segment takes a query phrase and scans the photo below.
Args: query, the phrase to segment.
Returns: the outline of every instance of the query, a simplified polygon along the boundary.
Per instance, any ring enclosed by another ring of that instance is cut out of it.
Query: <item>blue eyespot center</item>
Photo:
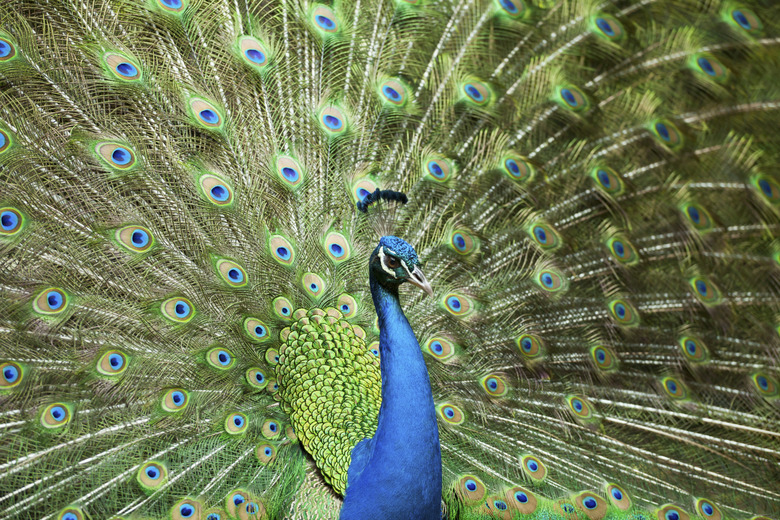
[[[288,260],[289,259],[291,255],[289,250],[285,247],[278,247],[276,250],[277,255],[284,260]]]
[[[431,174],[438,178],[442,178],[444,176],[444,172],[440,165],[436,162],[431,160],[428,164],[428,169]]]
[[[526,493],[522,492],[516,492],[514,496],[517,501],[521,503],[527,503],[528,501],[528,497]]]
[[[61,406],[56,406],[51,408],[50,413],[51,417],[56,421],[62,421],[65,417],[66,416],[65,409]]]
[[[11,45],[5,41],[1,39],[0,40],[0,58],[4,58],[8,56],[11,52]]]
[[[480,102],[484,100],[484,95],[480,92],[478,88],[471,84],[466,84],[464,87],[466,94],[472,99],[477,102]]]
[[[136,246],[140,248],[145,246],[149,243],[149,238],[148,234],[144,231],[140,230],[134,230],[131,236],[132,241]]]
[[[231,359],[230,355],[226,352],[224,351],[220,351],[217,356],[219,361],[221,365],[226,365],[230,363]]]
[[[675,510],[668,510],[665,514],[665,516],[666,520],[679,520],[680,518],[679,513]]]
[[[706,283],[705,282],[701,280],[697,280],[695,285],[697,290],[702,296],[706,296],[708,292],[708,288]]]
[[[118,146],[111,154],[112,160],[115,164],[120,165],[125,165],[129,163],[132,158],[132,154],[127,150]]]
[[[228,277],[235,282],[241,282],[243,279],[243,275],[241,271],[239,269],[235,268],[231,268],[228,272]]]
[[[758,384],[760,388],[766,391],[769,387],[769,383],[768,379],[764,376],[763,375],[759,375],[756,379]]]
[[[229,190],[225,186],[221,185],[216,185],[211,188],[210,192],[213,198],[218,201],[224,201],[228,199],[230,194]]]
[[[290,314],[290,310],[288,307],[284,307],[281,309],[281,313],[286,316]],[[344,307],[343,305],[342,308]]]
[[[613,249],[616,254],[620,257],[623,257],[625,254],[625,249],[623,244],[619,241],[615,241],[614,243],[613,241]]]
[[[612,497],[616,500],[621,500],[623,499],[623,495],[621,491],[620,490],[616,488],[611,488],[611,493]]]
[[[255,335],[259,337],[263,337],[266,333],[266,329],[262,326],[261,325],[257,325],[256,327],[255,325],[254,331]]]
[[[706,502],[704,502],[701,508],[704,513],[708,516],[709,516],[713,515],[714,511],[714,509],[712,505]]]
[[[156,480],[159,476],[160,474],[156,467],[151,466],[146,469],[146,475],[151,479]]]
[[[620,303],[619,303],[615,305],[615,311],[617,315],[621,318],[624,318],[626,314],[626,309],[624,305]]]
[[[596,508],[598,504],[596,500],[592,497],[588,497],[583,500],[583,505],[588,509],[594,509]]]
[[[516,175],[519,174],[520,170],[519,166],[515,160],[511,159],[506,159],[505,164],[508,170],[512,173]]]
[[[518,9],[514,3],[510,0],[500,0],[500,4],[505,10],[511,14],[515,14],[518,13]]]
[[[693,222],[697,224],[700,222],[700,214],[697,208],[693,206],[688,206],[687,211],[688,215]]]
[[[334,21],[327,17],[322,15],[317,15],[315,19],[318,25],[324,29],[331,30],[336,27]]]
[[[109,363],[113,368],[118,370],[118,369],[122,367],[124,363],[123,357],[121,355],[117,354],[111,354],[109,357]]]
[[[751,30],[751,25],[749,21],[742,11],[738,10],[733,10],[732,15],[733,19],[743,28],[747,30]]]
[[[340,119],[334,116],[330,115],[326,115],[323,117],[323,121],[327,127],[333,130],[338,130],[343,125]]]
[[[278,425],[274,422],[270,422],[268,426],[269,430],[273,432],[276,432],[278,428]]]
[[[535,472],[538,471],[539,467],[538,463],[531,459],[527,461],[526,466],[531,472]]]
[[[245,500],[243,496],[236,494],[233,498],[234,505],[238,506],[239,505],[245,502]]]
[[[289,167],[283,167],[282,169],[282,173],[285,178],[292,182],[298,181],[299,175],[298,171],[293,168]]]
[[[475,481],[471,479],[468,479],[465,484],[466,489],[470,491],[474,491],[477,489],[477,485]]]
[[[660,122],[655,124],[655,129],[658,134],[663,140],[668,142],[671,139],[670,134],[668,129],[666,125]]]
[[[583,409],[583,404],[581,400],[577,399],[573,399],[572,401],[572,405],[574,409],[578,412],[581,412]]]
[[[234,425],[237,427],[242,427],[244,423],[244,419],[240,416],[236,415],[238,416],[234,416],[233,421]]]
[[[521,341],[521,345],[524,351],[529,352],[531,351],[533,344],[533,343],[530,338],[525,338]]]
[[[607,189],[611,188],[611,182],[609,174],[604,170],[599,170],[597,171],[597,175],[600,183]]]
[[[173,402],[177,405],[180,405],[184,400],[184,396],[182,392],[178,391],[172,393],[171,398]]]
[[[454,237],[454,241],[456,246],[459,250],[464,250],[466,247],[466,242],[464,238],[460,233],[456,233]]]
[[[19,219],[16,213],[9,211],[3,211],[0,215],[0,224],[4,230],[9,231],[17,227]],[[2,143],[0,143],[0,147],[2,147]]]
[[[209,124],[217,124],[220,119],[218,114],[214,110],[208,109],[204,109],[199,112],[200,118],[204,121]]]
[[[553,285],[553,280],[552,276],[548,273],[544,273],[543,275],[542,273],[541,279],[544,285],[548,287],[552,287]]]
[[[714,76],[716,73],[711,63],[708,59],[700,56],[697,60],[697,63],[702,71],[711,76]]]
[[[495,508],[502,511],[508,509],[507,505],[504,501],[500,500],[495,500],[493,503]]]
[[[438,341],[434,341],[431,345],[432,350],[438,354],[441,354],[443,351],[443,347],[441,343]]]
[[[270,456],[272,453],[272,451],[270,447],[266,447],[264,450],[264,452],[266,456]]]
[[[338,244],[334,244],[336,243],[330,245],[330,250],[335,256],[339,257],[343,255],[344,251],[344,249]]]
[[[573,107],[575,107],[579,104],[576,98],[570,89],[566,88],[561,88],[561,95],[567,104]]]
[[[178,9],[182,7],[182,1],[180,0],[160,0],[162,3],[169,7],[173,9]]]
[[[448,406],[443,409],[444,413],[448,418],[452,418],[455,416],[455,412],[454,409]]]
[[[342,304],[341,307],[340,306],[342,312],[346,313],[350,312],[350,308],[349,305],[345,304]]]
[[[666,384],[668,390],[672,393],[676,393],[678,388],[677,384],[673,381],[672,380],[668,380]]]
[[[489,378],[487,381],[487,385],[490,389],[495,391],[498,387],[498,381],[494,378]]]
[[[176,302],[175,307],[175,313],[177,317],[181,318],[185,317],[189,314],[190,310],[189,305],[185,302],[180,300]]]
[[[71,512],[67,512],[62,516],[62,520],[78,520],[78,519],[77,515]]]
[[[57,291],[51,291],[46,295],[47,302],[51,310],[55,310],[59,309],[63,303],[63,299],[62,294]]]
[[[615,35],[615,33],[610,23],[605,19],[600,17],[596,19],[596,24],[599,29],[606,35],[611,37]]]
[[[132,77],[137,75],[138,71],[136,67],[130,63],[126,62],[122,62],[116,66],[116,71],[121,75],[127,77]]]
[[[261,383],[265,381],[265,379],[264,375],[260,372],[259,371],[255,373],[255,378],[258,383]]]
[[[768,197],[772,197],[773,196],[773,192],[771,184],[766,180],[761,178],[758,182],[758,184],[763,193]]]
[[[448,298],[447,303],[450,308],[456,311],[460,310],[462,305],[460,301],[457,297],[452,296]]]
[[[596,352],[596,356],[598,360],[599,361],[603,363],[606,359],[606,354],[604,350],[602,349],[597,349]]]
[[[264,53],[256,49],[247,49],[245,52],[246,57],[251,61],[258,64],[262,64],[266,61],[266,57]]]
[[[563,504],[561,507],[562,510],[567,513],[573,513],[574,511],[574,507],[570,504]]]
[[[3,372],[3,376],[5,380],[9,383],[13,383],[17,381],[19,374],[19,372],[16,367],[8,365],[4,368]]]
[[[402,98],[398,91],[389,86],[384,86],[383,88],[383,92],[387,98],[393,101],[398,101]]]

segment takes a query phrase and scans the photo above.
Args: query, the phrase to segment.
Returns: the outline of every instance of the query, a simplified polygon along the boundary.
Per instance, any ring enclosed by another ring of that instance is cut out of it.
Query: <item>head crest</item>
[[[375,231],[379,236],[392,235],[395,222],[395,214],[398,204],[380,205],[379,202],[384,201],[395,203],[405,204],[409,201],[407,195],[401,192],[390,190],[381,190],[377,188],[374,192],[369,194],[357,203],[357,209],[361,212],[367,215],[372,226]],[[375,205],[375,209],[370,212],[368,210],[371,205]]]

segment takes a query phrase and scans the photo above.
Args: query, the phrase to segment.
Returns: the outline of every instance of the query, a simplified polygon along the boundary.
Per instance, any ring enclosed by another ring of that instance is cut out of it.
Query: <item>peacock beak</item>
[[[419,267],[415,266],[414,270],[409,275],[407,281],[425,291],[429,296],[433,296],[433,292],[432,287]]]

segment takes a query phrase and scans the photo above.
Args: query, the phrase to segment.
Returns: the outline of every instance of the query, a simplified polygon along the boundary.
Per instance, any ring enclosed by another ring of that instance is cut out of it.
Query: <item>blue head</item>
[[[422,289],[431,296],[433,290],[419,267],[419,259],[413,247],[405,241],[395,236],[384,236],[380,240],[369,261],[370,274],[374,280],[386,289],[395,292],[402,283],[408,282]]]

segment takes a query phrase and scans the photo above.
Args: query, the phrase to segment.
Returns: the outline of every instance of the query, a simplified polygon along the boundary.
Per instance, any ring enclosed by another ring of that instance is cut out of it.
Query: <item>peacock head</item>
[[[432,289],[419,266],[419,259],[413,247],[405,241],[395,236],[383,236],[370,258],[369,264],[371,273],[375,280],[382,286],[388,289],[397,289],[403,282],[408,282],[422,289],[429,295],[433,295]]]

